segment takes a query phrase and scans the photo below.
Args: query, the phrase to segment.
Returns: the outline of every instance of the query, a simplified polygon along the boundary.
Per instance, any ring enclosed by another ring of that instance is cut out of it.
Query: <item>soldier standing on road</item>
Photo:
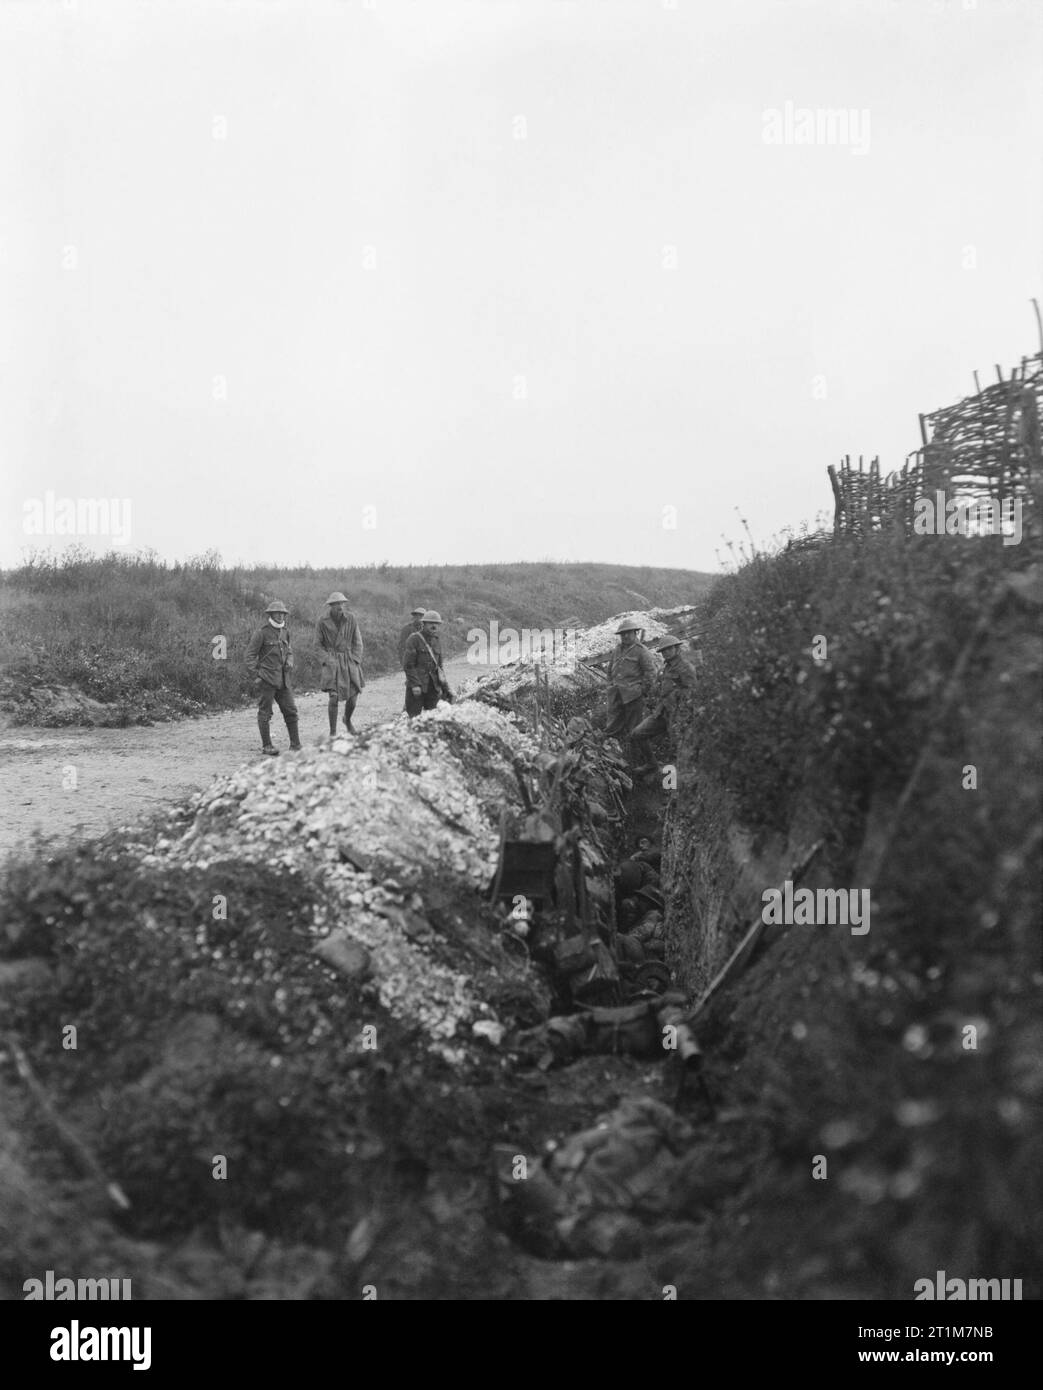
[[[652,712],[633,729],[631,737],[642,758],[642,765],[637,771],[649,771],[652,767],[649,740],[656,735],[667,733],[672,743],[676,744],[682,722],[690,711],[692,697],[698,682],[697,672],[682,653],[683,643],[677,637],[667,637],[658,647],[665,661],[653,702]]]
[[[656,667],[650,652],[640,643],[641,625],[634,620],[623,620],[615,630],[620,639],[620,645],[612,657],[608,672],[609,680],[606,734],[625,740],[642,720],[645,700],[649,693],[656,673]]]
[[[357,733],[351,721],[358,697],[365,683],[362,667],[363,642],[356,616],[346,609],[347,597],[339,591],[334,591],[327,600],[329,615],[320,620],[317,626],[317,639],[323,654],[321,680],[321,689],[328,692],[328,713],[330,736],[337,733],[338,704],[341,699],[345,701],[344,722],[347,732]]]
[[[415,607],[411,612],[411,620],[401,628],[398,639],[398,655],[401,663],[404,659],[406,643],[411,635],[421,630],[423,615],[427,610],[422,607]]]
[[[442,623],[441,617],[435,610],[426,610],[423,615],[420,630],[410,635],[406,641],[403,658],[403,667],[406,677],[405,712],[412,718],[423,710],[435,708],[440,698],[453,699],[443,667],[441,646],[438,630]]]
[[[266,609],[267,621],[253,636],[246,652],[246,665],[249,672],[259,684],[258,724],[262,740],[262,753],[275,757],[279,753],[270,740],[270,724],[274,702],[278,703],[286,724],[291,750],[299,751],[301,747],[298,731],[298,713],[291,686],[291,675],[294,663],[286,617],[288,610],[285,604],[274,600]]]

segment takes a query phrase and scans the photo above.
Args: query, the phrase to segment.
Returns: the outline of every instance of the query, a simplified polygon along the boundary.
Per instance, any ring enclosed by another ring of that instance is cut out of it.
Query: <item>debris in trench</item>
[[[641,1254],[646,1232],[641,1218],[660,1217],[680,1209],[678,1174],[680,1160],[695,1136],[691,1126],[667,1106],[648,1096],[628,1098],[594,1126],[572,1135],[542,1159],[526,1165],[525,1178],[518,1178],[517,1154],[503,1145],[494,1154],[496,1186],[505,1226],[521,1245],[546,1257],[635,1258]]]
[[[584,1052],[645,1057],[662,1059],[673,1051],[686,1063],[697,1064],[701,1051],[685,1019],[683,995],[672,991],[661,997],[646,998],[623,1006],[581,1009],[572,1014],[552,1017],[547,1022],[518,1034],[514,1047],[522,1057],[544,1070],[570,1062]]]

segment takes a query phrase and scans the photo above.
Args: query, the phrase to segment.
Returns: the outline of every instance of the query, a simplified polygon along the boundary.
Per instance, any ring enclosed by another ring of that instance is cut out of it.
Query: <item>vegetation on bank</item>
[[[127,724],[233,706],[252,692],[242,655],[268,601],[277,596],[289,605],[298,689],[317,689],[321,664],[313,632],[330,591],[342,589],[359,620],[365,643],[367,676],[398,670],[397,636],[411,609],[421,603],[439,610],[445,620],[446,654],[465,650],[467,630],[497,619],[502,627],[544,627],[597,621],[610,612],[633,606],[668,606],[696,601],[710,586],[710,576],[692,571],[594,564],[543,563],[463,566],[375,566],[338,569],[260,567],[226,569],[214,553],[170,565],[147,554],[93,556],[80,548],[55,556],[39,555],[0,576],[0,705],[22,722],[42,724],[83,723]]]
[[[856,937],[844,926],[768,927],[756,960],[700,1021],[710,1086],[739,1121],[707,1144],[708,1162],[725,1175],[719,1210],[699,1251],[677,1242],[672,1265],[678,1284],[705,1291],[710,1267],[720,1296],[913,1298],[915,1281],[945,1268],[951,1276],[1023,1278],[1026,1299],[1041,1296],[1043,1230],[1043,1026],[1040,1022],[1041,717],[1043,550],[1038,536],[1006,548],[998,537],[918,537],[895,530],[860,539],[806,538],[770,556],[757,555],[717,585],[707,602],[706,661],[693,735],[682,753],[671,846],[678,864],[718,865],[735,917],[722,959],[760,907],[735,895],[734,830],[748,828],[753,857],[770,852],[774,864],[824,841],[810,884],[871,890],[871,930]],[[707,925],[689,912],[676,926],[672,944],[686,985],[686,959]],[[746,1230],[737,1241],[733,1216],[739,1208]]]
[[[701,609],[706,657],[693,739],[699,769],[729,785],[743,822],[754,829],[783,831],[792,821],[799,797],[814,796],[841,838],[858,832],[873,794],[901,786],[937,724],[974,718],[974,711],[942,709],[949,681],[964,645],[1008,608],[1033,551],[1005,548],[1000,537],[911,537],[898,528],[863,538],[802,537],[773,554],[753,553],[738,571],[720,579]]]

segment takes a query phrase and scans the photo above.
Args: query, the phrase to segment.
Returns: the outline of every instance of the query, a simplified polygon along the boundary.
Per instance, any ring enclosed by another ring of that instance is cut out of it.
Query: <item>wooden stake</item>
[[[112,1204],[122,1211],[129,1210],[131,1204],[119,1184],[109,1179],[98,1161],[82,1139],[76,1133],[56,1112],[44,1088],[35,1075],[24,1051],[12,1035],[8,1035],[7,1040],[17,1071],[36,1103],[41,1114],[54,1131],[59,1141],[83,1176],[91,1178],[104,1190]]]

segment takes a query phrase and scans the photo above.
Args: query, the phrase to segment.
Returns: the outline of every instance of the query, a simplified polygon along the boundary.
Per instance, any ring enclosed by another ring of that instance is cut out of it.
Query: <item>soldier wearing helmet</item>
[[[620,646],[613,654],[608,671],[609,682],[606,733],[625,739],[643,719],[644,701],[650,692],[656,673],[656,666],[650,653],[641,643],[642,628],[640,622],[632,619],[623,619],[615,630],[620,639]]]
[[[336,735],[339,700],[344,700],[344,724],[349,733],[355,733],[352,716],[365,681],[362,667],[363,641],[356,617],[346,609],[347,599],[341,591],[333,591],[326,602],[330,613],[317,624],[317,641],[322,652],[321,689],[328,692],[328,713],[330,736]]]
[[[663,654],[664,664],[653,700],[652,712],[633,729],[632,737],[643,758],[641,770],[648,770],[651,766],[649,739],[665,732],[675,744],[683,722],[690,714],[692,696],[698,681],[697,672],[683,654],[683,644],[677,637],[669,636],[660,643],[658,649]]]
[[[440,699],[453,700],[443,666],[439,630],[443,620],[436,610],[426,610],[422,616],[420,630],[410,635],[406,642],[403,657],[403,667],[406,678],[405,712],[412,718],[423,710],[435,708]]]
[[[288,609],[281,601],[273,601],[266,609],[267,621],[254,635],[249,644],[246,655],[246,667],[259,687],[258,724],[262,740],[262,753],[277,757],[278,751],[270,741],[270,724],[274,702],[278,704],[286,724],[291,750],[299,751],[298,714],[291,686],[291,676],[294,662],[286,617]]]
[[[404,659],[405,645],[411,635],[421,630],[423,615],[427,610],[421,605],[411,610],[411,620],[400,629],[398,640],[398,653],[400,662]]]

